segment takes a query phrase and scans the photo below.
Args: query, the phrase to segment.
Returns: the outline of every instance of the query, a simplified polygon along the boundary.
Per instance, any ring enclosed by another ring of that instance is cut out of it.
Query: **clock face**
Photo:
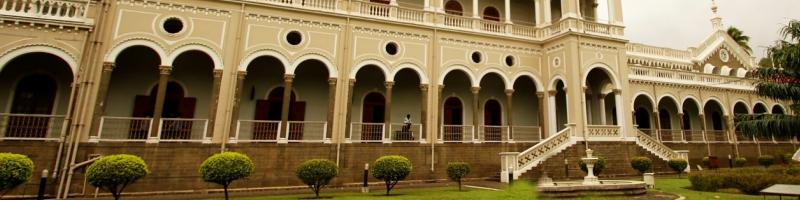
[[[723,49],[721,50],[720,51],[720,55],[719,53],[720,59],[724,62],[728,62],[729,58],[729,55],[727,50]]]

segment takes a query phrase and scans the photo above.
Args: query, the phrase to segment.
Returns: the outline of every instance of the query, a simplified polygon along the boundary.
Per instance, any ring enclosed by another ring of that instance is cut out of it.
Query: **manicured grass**
[[[724,199],[747,200],[751,199],[756,200],[760,200],[765,198],[762,196],[758,196],[742,194],[719,193],[711,192],[698,191],[687,189],[691,184],[688,178],[685,177],[681,179],[675,178],[662,178],[656,179],[656,189],[647,189],[650,191],[654,190],[657,191],[662,191],[666,193],[670,193],[680,195],[685,197],[689,200],[718,199]],[[767,196],[766,200],[767,199],[779,199],[778,196]]]

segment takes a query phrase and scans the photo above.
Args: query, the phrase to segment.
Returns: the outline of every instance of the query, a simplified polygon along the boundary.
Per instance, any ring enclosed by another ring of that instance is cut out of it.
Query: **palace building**
[[[91,196],[96,189],[84,183],[85,166],[100,156],[124,153],[142,157],[154,173],[125,190],[133,194],[201,193],[219,190],[219,186],[202,182],[197,171],[205,158],[225,150],[246,153],[256,164],[256,173],[248,179],[234,182],[232,188],[252,191],[270,187],[303,185],[294,176],[294,169],[306,159],[325,158],[338,163],[341,172],[332,185],[354,185],[362,179],[364,165],[384,155],[404,155],[415,165],[409,181],[444,181],[446,162],[465,161],[473,166],[472,178],[489,178],[512,173],[518,178],[537,178],[542,168],[556,178],[565,178],[564,159],[573,175],[581,174],[577,164],[586,147],[609,160],[605,176],[636,174],[627,161],[634,156],[647,156],[654,160],[656,174],[670,172],[663,159],[684,157],[695,167],[704,156],[745,157],[752,166],[759,155],[794,150],[798,142],[790,138],[746,138],[732,128],[735,113],[789,113],[788,104],[757,96],[749,72],[756,67],[754,58],[727,35],[721,19],[714,10],[713,29],[702,43],[684,50],[650,46],[626,40],[621,0],[201,0],[0,0],[0,129],[0,151],[26,154],[36,163],[36,171],[50,170],[47,195]],[[35,194],[40,174],[8,194],[18,196]],[[407,114],[412,123],[404,124]]]

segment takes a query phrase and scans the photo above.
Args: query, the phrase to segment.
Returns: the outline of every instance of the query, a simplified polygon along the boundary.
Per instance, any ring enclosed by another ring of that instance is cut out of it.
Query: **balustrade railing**
[[[451,15],[443,15],[443,25],[451,27],[466,29],[472,29],[474,25],[473,22],[475,20],[474,18],[466,17]]]
[[[335,10],[336,8],[337,0],[302,0],[302,4],[304,7],[313,8],[324,10]],[[282,0],[284,2],[288,2],[286,1],[292,2],[289,0]]]
[[[606,35],[610,35],[615,34],[614,27],[614,26],[608,24],[594,23],[596,22],[586,21],[582,21],[582,23],[584,31],[591,33],[601,34]]]
[[[715,84],[716,85],[741,86],[748,87],[753,87],[755,82],[754,79],[711,74],[707,74],[699,72],[693,72],[670,69],[666,69],[650,67],[630,66],[630,70],[629,75],[633,75],[632,78],[637,79],[661,78],[666,79],[672,79],[678,81],[692,81]]]
[[[756,142],[761,143],[774,143],[774,141],[772,137],[756,136],[755,138]]]
[[[753,136],[746,136],[740,132],[736,131],[738,132],[735,132],[737,140],[737,142],[742,143],[754,143],[755,141],[755,137]]]
[[[472,142],[474,137],[473,131],[473,126],[469,125],[443,125],[440,133],[439,142]]]
[[[64,124],[65,116],[59,115],[46,115],[24,114],[0,114],[0,140],[53,140],[58,141]]]
[[[365,2],[359,2],[361,3],[359,12],[361,13],[359,14],[366,15],[376,17],[386,18],[390,17],[391,6],[382,4],[369,3]]]
[[[101,117],[100,131],[97,137],[98,141],[134,141],[143,142],[147,140],[150,136],[153,119],[149,118],[116,117],[115,117]]]
[[[773,140],[777,143],[790,143],[794,140],[792,138],[784,137],[773,137]]]
[[[573,126],[569,126],[548,138],[528,149],[520,153],[516,157],[516,164],[514,168],[514,177],[515,179],[520,175],[538,165],[543,160],[563,150],[576,143],[576,141],[571,138],[575,135],[572,132]]]
[[[398,8],[397,13],[397,18],[400,20],[414,22],[422,23],[426,22],[426,13],[423,11],[413,9],[403,8]]]
[[[85,21],[87,8],[90,1],[88,0],[81,1],[61,0],[0,0],[0,15],[7,15],[24,17],[39,18],[68,21],[79,22]]]
[[[208,119],[192,119],[170,118],[162,118],[161,121],[161,126],[159,129],[159,141],[166,142],[201,142],[206,134]]]
[[[621,137],[620,132],[620,127],[618,126],[604,125],[589,125],[587,126],[588,130],[588,136],[591,137],[604,137],[619,138]]]
[[[505,33],[506,31],[505,27],[506,25],[505,23],[492,21],[486,20],[476,20],[478,23],[478,25],[482,31],[485,31],[495,33]]]
[[[683,130],[683,134],[686,142],[693,143],[703,143],[705,142],[705,138],[704,134],[702,130]]]
[[[286,134],[289,142],[322,142],[326,139],[327,129],[327,122],[323,121],[288,121],[287,124]]]
[[[423,141],[422,128],[421,124],[417,124],[413,123],[410,126],[406,124],[400,123],[392,123],[390,126],[390,140],[393,142],[419,142]]]
[[[513,126],[512,129],[512,140],[515,142],[538,142],[542,140],[541,129],[539,126]]]
[[[680,155],[662,143],[651,137],[646,134],[640,130],[637,132],[636,139],[636,143],[643,147],[649,151],[655,154],[664,160],[668,160],[672,158],[676,158]]]
[[[350,141],[355,142],[380,142],[384,140],[384,136],[385,128],[383,123],[361,123],[355,122],[351,124],[350,137]]]
[[[657,130],[655,129],[651,129],[639,128],[638,130],[652,138],[657,139],[658,139],[657,132]]]
[[[673,58],[685,60],[689,60],[693,57],[690,51],[682,50],[678,50],[661,47],[658,47],[640,44],[634,43],[626,43],[626,49],[629,54],[640,54],[652,56],[657,56]]]
[[[665,143],[674,142],[684,142],[683,130],[663,129],[659,130],[660,141]]]
[[[477,140],[481,142],[505,142],[509,141],[509,126],[493,126],[481,125],[478,127],[479,133],[477,136]]]
[[[238,125],[236,139],[237,142],[276,142],[279,136],[278,133],[281,125],[280,121],[272,121],[250,120],[239,120]]]
[[[711,143],[715,143],[730,142],[730,140],[728,136],[728,131],[720,130],[708,130],[704,133],[706,133],[706,140]]]

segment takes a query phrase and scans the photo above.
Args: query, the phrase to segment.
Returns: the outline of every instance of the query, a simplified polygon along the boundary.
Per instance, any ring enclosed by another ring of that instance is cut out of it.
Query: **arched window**
[[[445,5],[445,12],[448,14],[460,16],[463,16],[463,9],[461,5],[458,1],[454,0],[449,0]]]
[[[370,0],[370,2],[374,3],[387,4],[387,5],[390,4],[391,1],[389,0]]]
[[[685,130],[691,130],[691,122],[689,114],[689,112],[685,110],[683,110],[684,115],[683,116],[683,121],[684,123],[682,128]]]
[[[490,6],[486,8],[485,8],[483,12],[483,19],[487,20],[496,21],[500,21],[500,16],[499,11],[494,7]]]
[[[55,100],[57,85],[54,79],[48,75],[38,74],[33,74],[25,77],[17,83],[14,94],[14,98],[12,104],[11,113],[28,114],[39,114],[48,115],[52,114],[52,111]]]
[[[720,114],[717,112],[713,112],[712,115],[712,124],[713,130],[723,130],[722,121]]]
[[[659,116],[661,129],[671,129],[671,119],[669,113],[666,109],[661,109],[659,112]]]

